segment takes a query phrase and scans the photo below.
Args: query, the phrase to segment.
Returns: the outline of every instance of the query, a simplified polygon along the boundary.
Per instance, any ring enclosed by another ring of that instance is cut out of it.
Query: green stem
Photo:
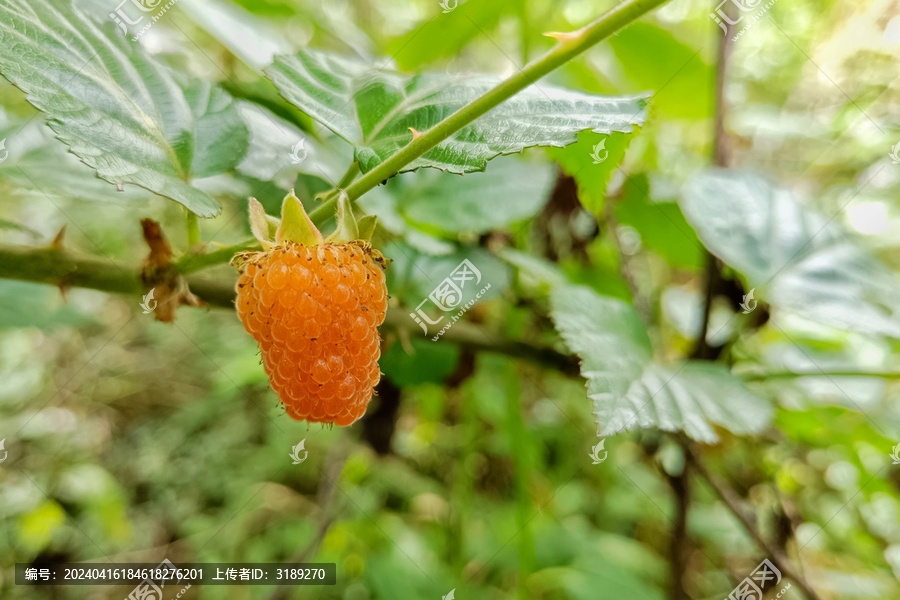
[[[191,211],[187,211],[186,216],[186,223],[188,247],[191,248],[200,243],[200,235],[197,215]]]
[[[382,182],[395,175],[405,166],[412,162],[467,125],[546,75],[638,18],[668,0],[627,0],[580,30],[558,36],[558,43],[554,48],[525,66],[519,71],[423,133],[346,188],[350,200],[354,201]],[[333,213],[335,198],[330,198],[314,211],[315,216]]]
[[[338,183],[336,188],[326,193],[321,204],[309,213],[309,217],[316,226],[320,226],[330,218],[334,216],[337,198],[339,191],[349,186],[360,172],[358,161],[354,161]]]
[[[350,185],[356,177],[360,172],[360,169],[358,161],[353,161],[341,179],[338,183],[336,191],[343,189]]]
[[[141,268],[130,268],[117,262],[90,257],[78,257],[70,253],[51,247],[31,248],[0,244],[0,277],[10,279],[55,285],[61,288],[74,287],[81,287],[116,293],[139,295],[146,292],[140,276]]]
[[[209,267],[229,262],[235,253],[248,250],[261,249],[259,242],[255,239],[251,239],[232,246],[223,247],[208,253],[188,254],[182,257],[175,262],[175,266],[178,271],[183,274],[187,274],[202,270]]]
[[[519,375],[514,362],[503,366],[502,378],[504,379],[507,410],[506,432],[509,444],[513,473],[516,520],[516,527],[520,533],[517,537],[519,568],[519,598],[529,598],[526,580],[533,570],[535,561],[533,534],[530,523],[534,510],[529,490],[529,479],[531,471],[530,449],[522,409],[522,400]]]

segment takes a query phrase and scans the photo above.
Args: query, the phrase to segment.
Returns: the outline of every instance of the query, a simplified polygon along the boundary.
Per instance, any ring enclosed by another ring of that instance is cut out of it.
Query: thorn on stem
[[[66,229],[66,225],[63,225],[58,232],[54,238],[51,242],[50,247],[55,250],[62,251],[64,250],[64,240]]]
[[[543,36],[552,38],[559,42],[563,42],[571,40],[576,38],[581,35],[581,31],[574,31],[572,32],[547,32],[543,33]]]

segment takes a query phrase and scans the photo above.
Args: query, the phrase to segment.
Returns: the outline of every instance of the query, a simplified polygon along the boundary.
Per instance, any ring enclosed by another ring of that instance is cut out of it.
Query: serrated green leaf
[[[249,142],[249,133],[230,95],[223,90],[208,83],[202,81],[193,85],[185,90],[185,97],[192,110],[194,117],[195,145],[191,167],[191,176],[197,178],[212,176],[231,170],[241,163],[248,150]]]
[[[235,165],[245,153],[247,133],[227,93],[202,85],[185,92],[167,71],[144,53],[140,46],[119,34],[112,22],[101,26],[65,2],[54,3],[1,0],[0,5],[0,73],[26,93],[29,101],[47,115],[49,125],[79,159],[95,169],[100,177],[113,184],[134,184],[180,203],[200,216],[215,216],[221,208],[214,198],[191,185],[193,177],[214,175]]]
[[[750,391],[741,380],[722,365],[706,362],[692,361],[682,365],[665,366],[652,364],[645,369],[640,379],[633,382],[625,396],[615,403],[594,402],[599,423],[604,424],[598,435],[604,436],[637,428],[655,427],[668,431],[683,431],[691,438],[711,444],[719,439],[711,425],[718,425],[738,434],[747,434],[761,431],[770,423],[773,412],[769,404]]]
[[[652,360],[652,348],[645,326],[633,308],[628,304],[619,300],[599,295],[587,288],[579,286],[556,286],[551,293],[552,315],[557,328],[570,349],[582,358],[582,373],[589,381],[589,396],[597,402],[612,403],[625,395],[632,381],[640,377],[645,367]]]
[[[755,289],[757,297],[775,306],[790,310],[822,323],[839,328],[848,328],[900,338],[900,311],[897,306],[900,284],[887,267],[855,242],[838,226],[824,216],[803,206],[788,190],[777,188],[753,173],[736,171],[711,170],[698,175],[685,190],[681,203],[684,214],[708,249],[746,277],[750,287]]]
[[[280,56],[266,72],[286,99],[355,146],[357,159],[363,172],[369,171],[413,139],[410,129],[425,131],[499,83],[500,79],[493,76],[454,77],[444,73],[430,73],[408,76],[371,64],[318,51],[305,51],[293,56]],[[541,83],[529,87],[501,104],[403,168],[404,172],[427,166],[460,173],[484,170],[488,160],[502,154],[514,153],[533,146],[564,146],[575,142],[578,131],[591,130],[599,133],[630,132],[646,118],[646,96],[606,97],[562,89]]]
[[[655,427],[667,431],[682,431],[698,441],[714,442],[718,439],[712,425],[720,425],[736,433],[751,433],[765,429],[771,418],[771,407],[747,389],[741,380],[721,365],[696,361],[680,365],[661,365],[654,362],[650,341],[643,323],[631,305],[615,299],[598,295],[588,288],[577,286],[556,286],[551,293],[551,314],[558,330],[569,348],[582,358],[581,373],[587,380],[588,396],[593,402],[599,425],[598,435],[605,436],[637,428]]]
[[[74,200],[104,202],[112,200],[118,202],[131,202],[144,201],[153,195],[149,192],[139,187],[130,187],[120,192],[98,177],[95,171],[86,165],[59,143],[51,130],[42,119],[36,118],[30,121],[16,120],[0,130],[0,137],[7,140],[8,158],[0,164],[0,177],[15,184],[17,195],[24,190],[36,190],[36,194],[63,197]]]

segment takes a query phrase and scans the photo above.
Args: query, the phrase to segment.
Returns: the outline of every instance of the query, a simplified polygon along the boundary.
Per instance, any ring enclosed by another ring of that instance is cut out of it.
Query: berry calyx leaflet
[[[280,223],[279,219],[267,215],[263,206],[256,198],[251,197],[249,200],[249,218],[251,230],[254,236],[261,244],[264,250],[270,250],[275,244],[274,240],[276,232]]]
[[[293,242],[309,246],[321,245],[325,242],[321,233],[311,221],[301,202],[292,189],[284,200],[282,207],[282,215],[281,222],[276,231],[276,244],[280,245],[286,242]]]
[[[314,246],[326,243],[345,243],[355,241],[370,241],[375,231],[378,218],[374,215],[367,215],[357,220],[353,213],[348,195],[344,190],[339,190],[335,216],[336,230],[325,239],[307,214],[302,203],[292,189],[283,201],[281,219],[268,215],[260,202],[254,198],[249,198],[249,219],[251,231],[265,251],[289,241],[309,246]]]
[[[359,230],[357,222],[351,210],[348,196],[344,190],[340,190],[337,205],[335,217],[337,226],[335,230],[328,238],[328,242],[336,242],[356,240],[359,239]]]

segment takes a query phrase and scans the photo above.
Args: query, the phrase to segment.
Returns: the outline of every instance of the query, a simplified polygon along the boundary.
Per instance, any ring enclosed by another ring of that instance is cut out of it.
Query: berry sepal
[[[339,191],[335,219],[337,229],[325,239],[309,217],[296,194],[292,189],[283,201],[281,219],[268,215],[260,202],[255,198],[249,198],[249,218],[251,230],[254,236],[265,250],[290,242],[298,243],[307,246],[318,246],[326,243],[333,244],[347,243],[357,241],[369,242],[373,236],[377,222],[377,216],[367,215],[358,220],[354,216],[349,198],[344,190]]]
[[[281,245],[287,242],[293,242],[308,246],[316,246],[324,243],[324,239],[321,233],[309,217],[299,199],[292,189],[284,200],[282,206],[282,218],[275,235],[276,244]]]

